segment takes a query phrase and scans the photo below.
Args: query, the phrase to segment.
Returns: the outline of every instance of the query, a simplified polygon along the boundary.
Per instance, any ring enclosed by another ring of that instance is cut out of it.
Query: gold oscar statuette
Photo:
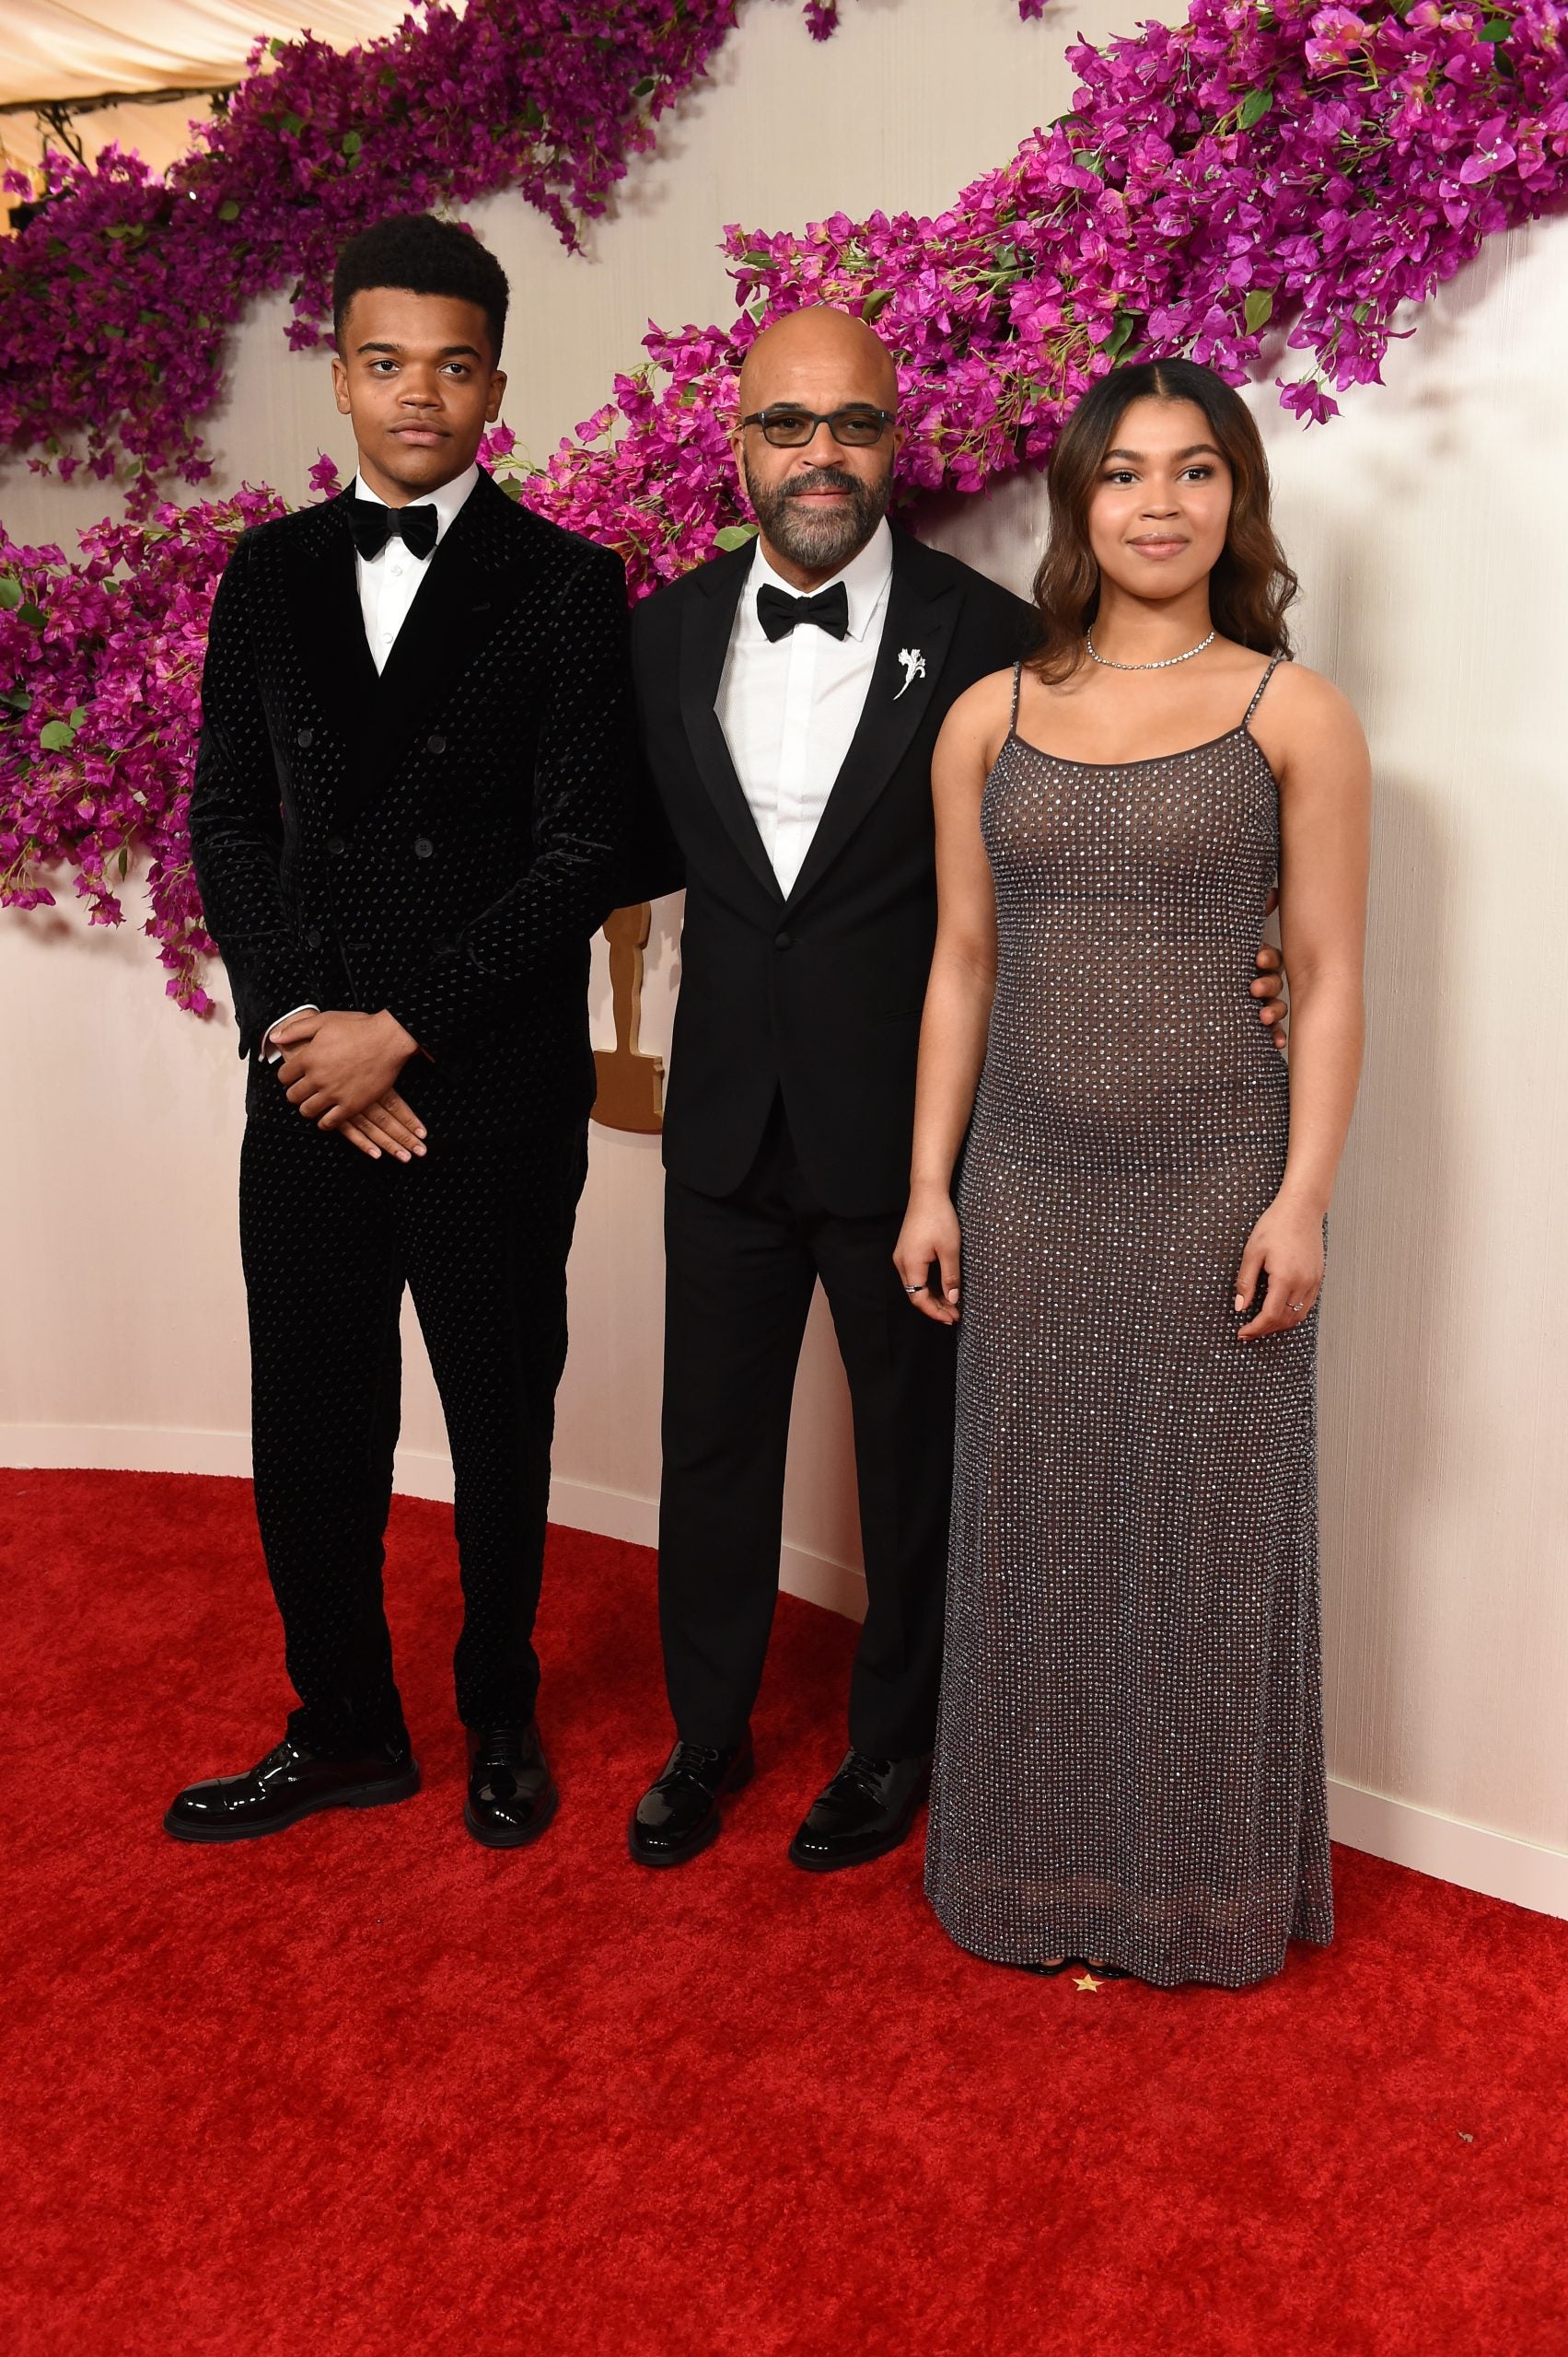
[[[644,953],[650,936],[652,904],[645,902],[613,911],[603,929],[610,946],[610,966],[615,1042],[613,1050],[595,1050],[598,1091],[592,1118],[603,1127],[650,1134],[661,1131],[664,1076],[663,1058],[639,1051],[641,1002],[644,976]]]

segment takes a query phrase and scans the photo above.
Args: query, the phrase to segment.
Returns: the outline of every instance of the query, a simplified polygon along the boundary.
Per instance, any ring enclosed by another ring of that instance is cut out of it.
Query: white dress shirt
[[[400,537],[391,536],[376,557],[368,560],[354,552],[356,583],[366,639],[378,674],[382,671],[424,579],[431,558],[415,556]],[[437,547],[476,485],[480,470],[476,461],[460,475],[421,498],[437,508]],[[309,1004],[295,1007],[278,1017],[263,1040],[262,1054],[275,1064],[283,1053],[272,1045],[272,1030],[298,1014],[320,1011]],[[359,477],[348,495],[375,504],[387,504]]]
[[[739,781],[782,890],[787,897],[800,871],[859,721],[882,641],[894,561],[891,534],[885,518],[865,546],[833,579],[844,583],[849,625],[842,642],[812,623],[801,623],[777,642],[768,640],[757,614],[757,593],[769,584],[793,598],[803,594],[775,574],[759,541],[738,609],[714,706]]]
[[[355,573],[366,634],[378,674],[382,670],[424,579],[431,558],[415,556],[400,537],[392,536],[375,558],[367,560],[355,552]],[[434,504],[437,514],[437,547],[473,490],[480,472],[477,461],[459,476],[412,504]],[[351,496],[374,504],[385,505],[361,477],[354,483]]]

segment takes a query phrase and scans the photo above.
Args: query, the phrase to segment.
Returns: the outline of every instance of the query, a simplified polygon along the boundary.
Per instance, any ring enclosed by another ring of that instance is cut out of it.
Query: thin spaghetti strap
[[[1020,697],[1022,663],[1021,658],[1014,665],[1011,709],[1009,722],[1009,734],[1016,733]]]
[[[1241,726],[1243,729],[1249,729],[1253,716],[1263,695],[1277,668],[1285,657],[1280,655],[1274,655],[1259,682],[1245,714]]]

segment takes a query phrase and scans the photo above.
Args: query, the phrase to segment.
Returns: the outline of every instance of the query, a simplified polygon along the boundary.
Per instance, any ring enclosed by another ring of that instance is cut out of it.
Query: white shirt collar
[[[417,504],[433,504],[437,511],[437,540],[444,536],[470,494],[478,481],[480,469],[476,460],[461,474],[429,493],[422,493]],[[357,475],[353,487],[353,496],[378,505],[387,505],[366,482],[362,475]]]
[[[866,545],[827,582],[819,584],[816,592],[805,593],[781,577],[768,562],[760,540],[754,543],[754,558],[746,590],[754,614],[757,589],[770,584],[792,598],[819,593],[837,580],[844,584],[848,603],[848,636],[857,641],[863,640],[889,587],[893,565],[893,544],[888,520],[883,517]]]

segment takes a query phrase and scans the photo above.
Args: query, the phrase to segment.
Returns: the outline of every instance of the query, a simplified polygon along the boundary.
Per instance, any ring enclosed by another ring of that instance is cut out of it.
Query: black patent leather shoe
[[[419,1791],[421,1779],[405,1734],[352,1758],[329,1758],[316,1753],[289,1736],[247,1773],[198,1782],[181,1792],[165,1815],[164,1829],[177,1839],[196,1843],[226,1842],[273,1834],[318,1811],[334,1807],[369,1808],[406,1799]]]
[[[468,1731],[470,1781],[462,1817],[472,1838],[488,1847],[507,1848],[526,1846],[540,1837],[556,1814],[559,1796],[545,1759],[536,1720],[525,1724]]]
[[[814,1803],[789,1847],[790,1860],[807,1871],[828,1872],[868,1863],[897,1848],[906,1839],[917,1810],[929,1787],[931,1755],[896,1760],[877,1759],[852,1748],[836,1775]]]
[[[716,1839],[721,1829],[720,1798],[741,1789],[754,1773],[754,1751],[749,1731],[738,1745],[722,1750],[678,1741],[661,1774],[637,1805],[629,1825],[629,1850],[635,1862],[656,1867],[678,1865],[701,1853]]]

